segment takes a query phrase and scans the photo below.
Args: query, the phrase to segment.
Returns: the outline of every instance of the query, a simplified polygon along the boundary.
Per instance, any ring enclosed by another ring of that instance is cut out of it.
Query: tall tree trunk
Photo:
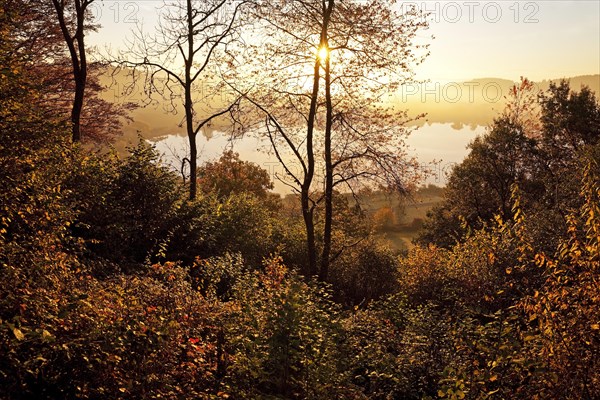
[[[310,203],[310,190],[314,176],[315,168],[315,161],[313,143],[314,127],[317,111],[318,96],[319,92],[321,63],[317,55],[314,66],[313,81],[313,87],[311,95],[311,100],[307,124],[307,138],[306,142],[307,156],[307,168],[301,188],[301,200],[302,210],[307,236],[308,268],[310,277],[318,274],[317,261],[317,256],[314,227],[314,216],[313,207]],[[320,42],[322,46],[326,32],[326,24],[323,24]]]
[[[187,22],[187,40],[188,48],[187,59],[184,55],[185,63],[185,99],[184,104],[186,119],[186,127],[190,148],[190,176],[189,199],[194,200],[197,194],[197,154],[196,133],[194,129],[193,120],[192,80],[191,71],[193,65],[194,53],[194,31],[193,10],[191,0],[186,0]]]
[[[196,136],[194,133],[192,127],[191,134],[188,126],[188,136],[190,147],[190,157],[189,161],[190,165],[190,176],[189,199],[194,200],[197,194],[197,153]],[[191,125],[191,122],[188,124]]]
[[[72,132],[72,138],[73,142],[79,142],[81,138],[80,120],[83,107],[87,77],[87,60],[84,40],[85,32],[85,15],[87,6],[95,0],[74,0],[76,17],[75,34],[71,35],[65,19],[65,6],[63,2],[59,0],[52,0],[57,16],[60,28],[68,48],[72,64],[75,87],[75,93],[71,112]]]
[[[314,67],[313,80],[313,90],[311,96],[311,100],[310,109],[307,121],[307,172],[301,188],[301,199],[302,209],[307,235],[307,247],[309,266],[309,273],[311,276],[320,275],[320,271],[317,265],[317,257],[316,242],[314,228],[314,215],[313,208],[310,203],[310,188],[314,176],[315,166],[315,161],[313,143],[314,126],[317,112],[317,108],[320,80],[321,61],[317,53]],[[323,23],[321,29],[320,41],[319,48],[327,45],[327,34],[330,17],[333,7],[333,0],[329,0],[326,7],[323,2]]]
[[[308,262],[308,275],[313,276],[317,275],[317,255],[313,213],[312,208],[309,203],[309,195],[308,190],[305,190],[303,185],[301,196],[302,212],[306,230]]]
[[[72,121],[73,125],[72,130],[72,138],[73,142],[78,142],[81,140],[80,121],[83,108],[84,98],[87,79],[87,62],[85,45],[84,40],[85,33],[84,30],[86,8],[89,3],[83,2],[80,0],[75,0],[77,24],[75,38],[77,44],[79,59],[79,69],[74,75],[76,84],[74,102],[72,112]]]
[[[321,259],[321,265],[319,273],[319,281],[326,281],[328,276],[330,259],[332,235],[333,209],[333,173],[331,137],[332,131],[333,107],[331,95],[330,58],[329,53],[325,61],[325,81],[326,103],[326,122],[324,142],[325,174],[325,191],[324,195],[325,205],[325,215],[323,241],[323,249]],[[324,45],[328,47],[328,41],[326,40]]]
[[[77,142],[81,141],[81,132],[80,125],[81,115],[82,111],[85,92],[86,80],[85,76],[81,76],[81,72],[75,74],[75,94],[73,102],[71,114],[72,132],[72,141]]]
[[[315,162],[313,144],[314,122],[315,122],[320,79],[320,63],[317,58],[314,68],[313,92],[312,90],[310,109],[307,124],[307,168],[301,188],[301,202],[307,237],[308,266],[309,276],[317,275],[317,257],[314,228],[314,218],[313,208],[310,202],[310,190],[314,176]]]

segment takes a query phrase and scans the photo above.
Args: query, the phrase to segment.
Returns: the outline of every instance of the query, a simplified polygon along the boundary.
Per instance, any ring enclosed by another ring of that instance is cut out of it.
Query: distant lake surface
[[[450,171],[453,165],[461,162],[468,153],[467,145],[477,136],[485,133],[485,127],[481,126],[472,127],[466,126],[456,130],[451,124],[435,123],[430,125],[426,124],[408,136],[406,142],[409,147],[409,154],[416,156],[423,167],[433,170],[433,174],[424,183],[431,183],[441,186],[446,184],[445,174]],[[232,149],[239,154],[242,160],[254,162],[268,171],[273,177],[276,173],[281,174],[283,171],[275,156],[269,153],[270,147],[268,141],[253,136],[249,136],[230,142],[228,136],[217,132],[209,139],[199,134],[197,140],[199,155],[199,164],[218,159],[224,150]],[[189,153],[188,137],[179,135],[169,135],[152,141],[163,156],[163,161],[179,171],[180,160]],[[275,191],[284,194],[290,192],[289,188],[275,179]]]

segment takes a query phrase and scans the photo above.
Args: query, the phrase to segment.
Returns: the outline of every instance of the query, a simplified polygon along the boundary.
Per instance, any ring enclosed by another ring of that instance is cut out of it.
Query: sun
[[[329,49],[325,46],[321,46],[318,50],[317,55],[320,60],[325,60],[328,58],[330,53]]]

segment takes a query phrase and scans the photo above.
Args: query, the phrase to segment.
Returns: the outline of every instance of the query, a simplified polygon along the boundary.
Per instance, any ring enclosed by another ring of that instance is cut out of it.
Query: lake
[[[460,163],[468,153],[467,145],[478,135],[485,133],[485,127],[479,125],[473,128],[466,125],[458,129],[450,123],[434,123],[424,125],[415,131],[407,138],[406,142],[410,148],[409,153],[417,157],[422,166],[433,170],[433,174],[423,183],[431,183],[442,187],[446,182],[445,176],[456,163]],[[199,157],[199,164],[218,159],[224,150],[232,149],[239,154],[242,160],[254,162],[268,171],[272,177],[284,171],[273,154],[269,154],[269,143],[265,139],[249,136],[230,142],[227,136],[217,132],[209,139],[201,135],[197,138]],[[179,135],[168,135],[151,141],[163,156],[163,161],[177,170],[180,170],[180,161],[189,151],[188,137]],[[283,194],[289,193],[291,189],[274,178],[276,192]]]

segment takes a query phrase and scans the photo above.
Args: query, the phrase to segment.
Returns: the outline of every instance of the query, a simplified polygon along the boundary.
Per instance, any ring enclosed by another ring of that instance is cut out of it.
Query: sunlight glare
[[[329,49],[325,46],[321,46],[323,47],[320,47],[317,54],[319,59],[322,60],[326,60],[329,56]]]

